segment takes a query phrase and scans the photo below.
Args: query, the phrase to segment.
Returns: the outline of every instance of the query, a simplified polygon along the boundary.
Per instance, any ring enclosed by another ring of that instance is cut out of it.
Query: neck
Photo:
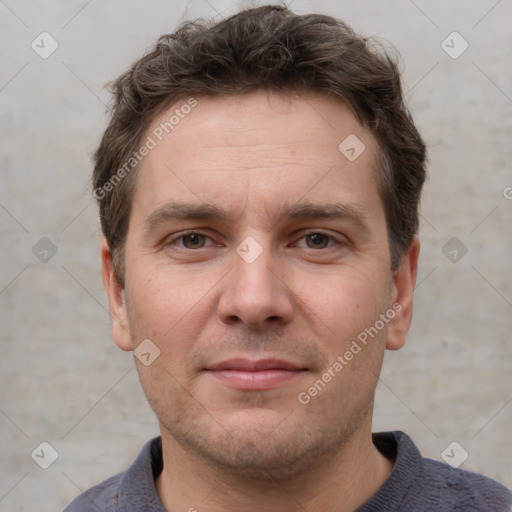
[[[333,509],[333,502],[340,512],[353,511],[374,495],[390,475],[393,463],[381,454],[372,443],[371,422],[363,429],[359,429],[334,453],[319,459],[314,467],[307,468],[300,473],[281,479],[257,479],[238,475],[211,465],[203,459],[185,449],[162,429],[162,439],[164,468],[157,480],[157,491],[166,510],[179,510],[207,512],[227,512],[243,510],[249,512],[264,510],[271,512],[290,512],[298,509],[329,511]]]

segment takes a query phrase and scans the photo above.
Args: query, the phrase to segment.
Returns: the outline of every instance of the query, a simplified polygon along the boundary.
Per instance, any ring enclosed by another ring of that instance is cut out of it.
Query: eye
[[[332,236],[329,235],[323,232],[311,232],[304,235],[300,238],[297,241],[294,245],[302,249],[328,249],[332,247],[340,244],[340,242]]]
[[[304,237],[308,248],[322,249],[328,247],[331,240],[329,236],[323,233],[311,233]]]
[[[183,235],[177,240],[181,241],[183,247],[190,249],[199,249],[204,247],[206,243],[207,237],[199,233],[188,233],[190,234]]]
[[[213,234],[210,236],[203,232],[194,230],[184,230],[186,231],[177,232],[162,241],[161,247],[169,257],[174,258],[178,261],[194,262],[199,261],[205,261],[216,254],[215,249],[220,249],[224,246],[216,241],[217,237]]]

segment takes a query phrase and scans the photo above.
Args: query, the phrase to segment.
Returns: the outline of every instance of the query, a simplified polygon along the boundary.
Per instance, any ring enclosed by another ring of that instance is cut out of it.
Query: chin
[[[268,439],[257,438],[249,431],[242,437],[234,438],[228,435],[220,440],[202,443],[196,438],[190,446],[196,454],[211,466],[225,473],[230,473],[240,477],[245,477],[255,480],[280,480],[302,472],[309,467],[310,458],[307,454],[307,448],[303,446],[299,447],[289,437],[286,441],[282,439],[274,439],[270,443]]]
[[[201,459],[214,469],[223,473],[255,480],[282,480],[310,470],[335,452],[344,441],[343,430],[338,426],[334,432],[326,432],[318,425],[307,426],[292,414],[288,416],[268,410],[253,410],[241,411],[213,422],[209,419],[206,426],[202,421],[191,426],[184,432],[182,424],[178,430],[174,424],[165,429],[185,450]]]

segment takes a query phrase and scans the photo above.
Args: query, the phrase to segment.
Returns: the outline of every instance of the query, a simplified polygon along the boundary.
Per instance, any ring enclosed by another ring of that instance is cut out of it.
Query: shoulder
[[[422,487],[429,490],[438,503],[440,498],[445,505],[446,510],[476,511],[503,512],[510,512],[512,503],[512,491],[497,481],[480,474],[458,468],[454,468],[447,464],[427,458],[423,458]]]
[[[119,485],[124,473],[120,473],[89,489],[80,495],[65,508],[63,512],[89,512],[92,510],[96,510],[104,512],[113,512],[118,510],[118,495]]]
[[[89,512],[93,511],[104,512],[137,512],[143,509],[149,511],[165,511],[159,499],[155,485],[155,478],[162,471],[163,463],[161,445],[161,438],[158,437],[146,443],[135,460],[127,470],[114,476],[91,488],[79,496],[65,508],[63,512]]]
[[[399,431],[378,433],[373,435],[374,443],[381,453],[395,461],[393,470],[388,479],[375,495],[358,510],[365,512],[401,511],[405,512],[431,510],[438,512],[511,512],[512,498],[512,491],[496,481],[477,473],[453,467],[447,464],[423,456],[409,436]]]

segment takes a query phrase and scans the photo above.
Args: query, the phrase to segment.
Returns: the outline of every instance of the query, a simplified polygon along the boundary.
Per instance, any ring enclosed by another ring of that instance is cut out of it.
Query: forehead
[[[377,175],[375,171],[378,147],[374,138],[358,121],[349,108],[341,102],[315,94],[286,94],[258,91],[245,95],[185,98],[177,102],[152,122],[144,137],[153,146],[141,163],[134,201],[143,213],[172,199],[184,199],[211,204],[228,205],[257,209],[262,213],[282,208],[283,203],[289,205],[306,198],[308,202],[353,202],[381,207],[377,191]]]
[[[297,151],[301,150],[305,151],[313,144],[331,154],[348,135],[357,135],[373,146],[374,142],[373,138],[361,125],[348,106],[338,100],[314,93],[281,93],[263,90],[259,90],[254,92],[240,95],[183,98],[153,120],[147,132],[160,147],[162,143],[174,144],[173,152],[177,158],[184,151],[189,151],[191,145],[206,148],[214,148],[220,146],[243,149],[244,146],[254,152],[260,144],[266,146],[259,148],[267,151],[279,148],[279,144],[294,145]],[[278,133],[279,138],[272,139]]]

